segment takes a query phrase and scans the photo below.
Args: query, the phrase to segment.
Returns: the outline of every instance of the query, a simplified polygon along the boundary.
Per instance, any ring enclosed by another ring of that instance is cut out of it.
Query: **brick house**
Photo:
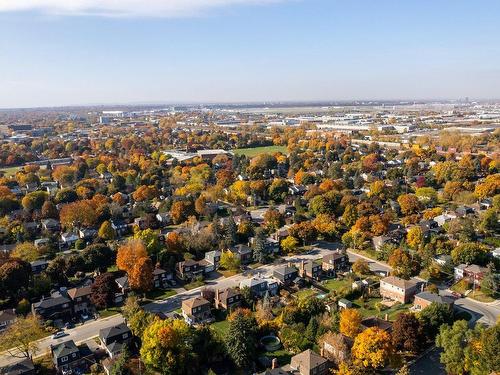
[[[323,271],[330,275],[335,276],[337,272],[345,269],[348,267],[349,261],[347,255],[344,253],[338,251],[324,256],[322,260],[322,267]]]
[[[322,262],[307,260],[309,261],[302,261],[299,265],[299,276],[306,278],[317,280],[321,280],[320,279],[322,275],[323,268],[322,267]]]
[[[202,297],[195,297],[190,299],[182,301],[182,314],[184,318],[188,324],[196,324],[207,323],[213,321],[211,310],[210,302]]]
[[[234,288],[228,288],[222,292],[219,291],[219,289],[216,289],[215,294],[215,299],[214,301],[216,309],[221,309],[229,311],[241,306],[241,303],[243,298],[239,290]]]
[[[447,305],[451,310],[455,301],[452,298],[425,291],[415,294],[414,305],[415,310],[421,310],[427,307],[433,303]]]
[[[401,278],[394,276],[389,276],[380,280],[380,293],[383,299],[388,299],[393,300],[402,303],[408,303],[410,300],[417,292],[418,283],[414,281],[410,280],[405,280]]]
[[[326,375],[330,373],[329,371],[331,364],[328,360],[320,355],[309,349],[303,352],[296,355],[291,358],[290,368],[294,371],[301,375]]]

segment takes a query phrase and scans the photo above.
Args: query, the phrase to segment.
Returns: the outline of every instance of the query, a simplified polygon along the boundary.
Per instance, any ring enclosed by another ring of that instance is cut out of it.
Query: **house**
[[[48,267],[49,263],[47,260],[35,260],[37,261],[30,262],[32,273],[33,275],[37,275],[41,273]]]
[[[191,280],[198,276],[203,275],[204,269],[196,260],[189,259],[184,261],[176,263],[176,274],[178,278],[182,280],[187,281]]]
[[[208,269],[210,269],[210,272],[213,271],[217,270],[219,267],[221,256],[221,251],[217,250],[213,250],[206,253],[204,259],[213,266],[211,270],[209,266]]]
[[[168,280],[172,280],[172,274],[158,267],[156,267],[153,272],[153,284],[155,288],[167,288],[169,287]]]
[[[133,336],[131,331],[128,326],[124,323],[120,323],[120,324],[102,329],[99,332],[99,338],[101,343],[109,354],[110,358],[113,358],[122,353],[124,348],[129,345],[131,341]]]
[[[229,248],[228,250],[236,256],[236,258],[240,260],[241,264],[247,264],[251,262],[252,262],[253,250],[248,246],[243,244],[239,244]]]
[[[351,351],[354,341],[353,339],[349,337],[339,333],[340,334],[333,334],[335,338],[335,345],[325,340],[322,343],[322,356],[336,364],[337,366],[341,363],[345,362],[350,360]]]
[[[73,310],[76,315],[83,314],[87,314],[93,309],[93,305],[90,299],[91,293],[92,295],[91,285],[81,287],[69,289],[67,293],[72,302]]]
[[[7,328],[17,320],[17,316],[15,310],[16,309],[6,309],[0,311],[0,332],[6,329]]]
[[[78,234],[79,238],[85,240],[85,241],[89,241],[96,237],[98,232],[97,231],[97,230],[89,228],[81,228],[83,229],[79,229]]]
[[[472,265],[461,264],[456,266],[454,270],[455,280],[459,280],[464,278],[477,286],[479,286],[482,280],[484,275],[487,271],[487,268],[472,264]]]
[[[372,242],[373,246],[376,251],[381,251],[382,247],[387,244],[392,244],[396,246],[398,245],[400,241],[398,239],[391,236],[385,235],[381,235],[383,236],[375,236],[372,238]]]
[[[34,365],[31,359],[25,358],[16,362],[4,367],[0,368],[0,375],[35,375],[36,373]]]
[[[128,223],[127,225],[124,221],[118,220],[111,220],[111,225],[116,234],[121,237],[122,236],[128,232]]]
[[[210,302],[202,297],[201,296],[182,301],[182,314],[184,318],[188,324],[197,324],[208,323],[214,320],[213,319],[211,312]]]
[[[50,239],[45,237],[46,238],[39,238],[34,240],[34,243],[35,247],[40,248],[40,247],[48,245],[50,243]]]
[[[394,276],[389,276],[380,280],[380,293],[383,299],[388,299],[393,300],[404,304],[408,303],[412,297],[416,294],[417,290],[418,283],[412,280],[405,280],[401,278]]]
[[[251,290],[253,296],[258,298],[262,298],[267,294],[271,296],[277,295],[278,291],[278,281],[273,278],[267,278],[260,276],[262,275],[258,275],[251,278],[245,279],[240,282],[240,289],[247,287]]]
[[[437,224],[440,228],[441,227],[447,222],[457,218],[457,215],[456,215],[452,213],[444,213],[442,214],[437,216],[433,219]]]
[[[48,192],[50,196],[55,196],[59,189],[59,187],[58,182],[52,181],[41,182],[41,187],[47,191],[47,194]]]
[[[73,246],[73,245],[79,238],[79,237],[76,233],[72,232],[65,232],[67,233],[62,233],[60,237],[61,237],[61,245],[62,245],[69,248]]]
[[[328,275],[335,276],[339,271],[344,270],[348,268],[349,262],[348,256],[344,253],[340,251],[338,251],[325,255],[322,260],[322,270],[328,274]]]
[[[290,263],[287,265],[281,266],[274,269],[273,273],[273,277],[277,279],[282,284],[286,286],[288,286],[292,284],[297,279],[299,274],[299,270]]]
[[[320,261],[314,261],[310,260],[306,261],[303,260],[299,265],[299,275],[304,278],[307,278],[315,280],[319,280],[321,279],[322,271],[322,262]]]
[[[73,340],[69,340],[56,345],[51,346],[51,352],[54,365],[58,373],[65,373],[71,370],[79,370],[76,372],[82,372],[89,368],[95,361],[93,353],[85,343],[79,347],[75,344]]]
[[[369,328],[376,328],[380,329],[384,331],[391,332],[392,330],[392,324],[391,322],[387,320],[387,315],[386,313],[386,318],[385,320],[374,316],[362,319],[360,325],[362,330],[365,330]]]
[[[347,309],[352,307],[353,305],[353,303],[347,299],[341,298],[340,300],[339,298],[338,305],[339,309]]]
[[[115,281],[118,287],[122,294],[127,294],[130,289],[130,288],[127,275],[115,279]]]
[[[172,222],[170,213],[166,212],[164,213],[157,213],[156,216],[157,221],[161,224],[159,225],[165,226],[169,225]]]
[[[33,314],[41,317],[42,319],[47,320],[65,319],[71,317],[73,312],[71,304],[71,301],[65,292],[57,292],[53,293],[50,297],[46,298],[42,297],[42,298],[39,302],[32,304],[32,312]]]
[[[443,254],[436,256],[434,259],[435,262],[441,266],[446,266],[452,264],[452,258],[450,255],[444,254]]]
[[[221,293],[218,288],[215,291],[215,308],[230,311],[236,308],[241,306],[241,303],[243,298],[239,290],[234,288],[228,288]]]
[[[56,220],[51,218],[49,218],[41,221],[43,230],[50,232],[58,232],[60,229],[60,225],[59,221]]]
[[[464,206],[459,206],[455,211],[456,215],[459,217],[463,217],[474,214],[474,210],[472,207]]]
[[[451,298],[446,296],[441,296],[437,294],[425,291],[415,294],[414,305],[415,310],[421,310],[434,303],[445,305],[451,309],[455,301]]]
[[[296,355],[291,358],[290,368],[295,371],[296,371],[301,375],[325,375],[330,373],[329,370],[331,366],[330,362],[325,358],[320,355],[309,349],[303,352]]]

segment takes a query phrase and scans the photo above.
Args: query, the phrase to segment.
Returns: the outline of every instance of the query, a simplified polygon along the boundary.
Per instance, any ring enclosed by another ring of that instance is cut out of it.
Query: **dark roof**
[[[119,342],[112,342],[106,346],[109,352],[113,354],[114,354],[118,353],[122,351],[125,345],[123,343]]]
[[[67,292],[70,298],[74,300],[75,299],[79,297],[82,297],[87,296],[91,294],[91,285],[77,288],[73,288],[69,290]]]
[[[451,304],[453,301],[453,299],[449,297],[443,296],[433,293],[426,291],[424,291],[419,293],[415,296],[430,302],[435,302],[441,304]]]
[[[392,328],[392,323],[388,321],[381,319],[377,317],[370,317],[363,319],[361,322],[361,326],[368,328],[372,328],[375,327],[385,331],[391,330]]]
[[[56,296],[52,296],[48,298],[46,298],[34,304],[35,309],[36,308],[41,308],[45,309],[61,305],[67,303],[71,302],[70,301],[67,297],[60,295]]]
[[[99,330],[99,337],[105,339],[109,337],[113,337],[119,335],[126,334],[124,333],[129,333],[130,331],[129,327],[124,323],[123,323],[110,327],[109,327]]]
[[[33,363],[30,359],[26,358],[22,360],[15,363],[2,368],[0,368],[0,374],[11,375],[21,375],[34,370],[34,365]]]
[[[294,266],[290,266],[284,265],[286,266],[282,266],[275,269],[274,272],[284,275],[290,274],[299,271]]]
[[[73,340],[69,340],[52,347],[52,351],[53,355],[57,358],[60,358],[66,356],[71,356],[71,354],[80,352]]]
[[[16,319],[16,314],[14,309],[7,309],[5,310],[1,310],[0,313],[0,322],[6,322],[11,321]]]

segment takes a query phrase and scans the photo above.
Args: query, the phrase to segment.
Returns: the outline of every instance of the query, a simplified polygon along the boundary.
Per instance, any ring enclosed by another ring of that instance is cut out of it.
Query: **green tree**
[[[458,320],[450,327],[449,325],[445,324],[440,327],[439,333],[436,338],[436,346],[444,349],[439,359],[445,366],[447,373],[452,374],[463,374],[466,372],[464,359],[465,355],[465,349],[469,330],[467,322],[463,320]]]
[[[446,324],[450,324],[453,318],[451,310],[449,309],[447,305],[435,303],[433,302],[419,313],[418,317],[422,324],[423,331],[427,338],[432,339],[435,337],[438,332],[441,325]]]
[[[98,236],[103,239],[106,240],[112,240],[116,238],[116,233],[112,226],[110,221],[106,220],[101,225],[98,232]]]
[[[499,278],[498,274],[495,269],[495,265],[490,262],[487,267],[487,272],[485,273],[481,282],[481,290],[486,294],[494,298],[498,297],[500,289],[499,284]]]
[[[158,234],[152,229],[149,228],[144,230],[138,231],[134,236],[135,240],[136,239],[142,240],[146,247],[146,249],[149,255],[156,254],[161,250],[161,243]]]
[[[7,328],[4,332],[0,334],[0,350],[8,352],[12,357],[19,358],[32,358],[33,355],[37,353],[39,349],[37,340],[44,336],[45,332],[42,327],[38,319],[32,315],[27,316],[29,317],[18,317],[16,321]]]
[[[238,229],[236,224],[232,215],[230,215],[224,224],[224,236],[226,241],[229,246],[236,244],[238,238],[237,235],[237,231]]]
[[[234,253],[228,250],[222,252],[220,262],[220,267],[226,270],[228,270],[235,271],[239,269],[240,265],[240,261]]]
[[[253,244],[253,257],[254,261],[262,264],[266,263],[268,258],[267,253],[265,242],[265,236],[263,231],[260,228],[256,230],[256,231]]]
[[[255,354],[257,345],[256,336],[256,331],[257,323],[254,317],[246,311],[241,309],[237,309],[231,314],[230,319],[228,332],[225,339],[226,349],[229,356],[235,364],[237,366],[241,368],[248,368],[251,364]]]

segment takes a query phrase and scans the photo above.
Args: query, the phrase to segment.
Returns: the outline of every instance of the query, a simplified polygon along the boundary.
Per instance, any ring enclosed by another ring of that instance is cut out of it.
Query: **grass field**
[[[264,146],[262,147],[248,148],[236,149],[232,151],[236,154],[245,155],[249,157],[251,157],[264,153],[273,153],[280,152],[284,154],[287,154],[287,147],[285,146]]]
[[[6,177],[10,177],[15,175],[17,171],[24,167],[9,167],[7,168],[0,168],[0,172],[3,172],[5,176]]]
[[[212,323],[210,326],[219,336],[219,337],[224,338],[228,335],[227,334],[229,327],[229,321],[225,320],[223,320],[221,321]]]
[[[150,300],[163,300],[168,298],[177,294],[176,291],[170,289],[166,290],[164,290],[156,289],[146,293],[146,298]]]

